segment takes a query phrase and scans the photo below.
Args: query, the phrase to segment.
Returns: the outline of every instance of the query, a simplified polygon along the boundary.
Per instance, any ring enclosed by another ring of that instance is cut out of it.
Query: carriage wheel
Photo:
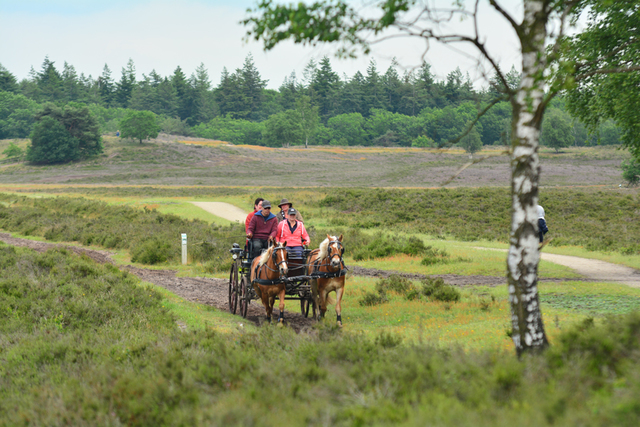
[[[239,297],[240,309],[240,314],[243,318],[247,318],[248,309],[251,299],[251,290],[249,287],[248,279],[245,277],[243,277],[240,284],[240,293]]]
[[[238,268],[237,263],[233,263],[231,267],[230,273],[229,284],[229,311],[233,314],[235,314],[237,309],[238,299],[240,288],[238,281]]]

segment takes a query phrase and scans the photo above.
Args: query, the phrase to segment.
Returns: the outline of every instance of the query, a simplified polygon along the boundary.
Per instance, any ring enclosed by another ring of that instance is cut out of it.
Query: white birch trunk
[[[540,172],[538,149],[542,116],[541,105],[544,94],[543,72],[546,66],[544,44],[548,17],[544,8],[545,0],[524,0],[525,14],[520,36],[523,55],[523,72],[517,95],[513,101],[511,173],[512,177],[512,220],[510,234],[510,247],[507,260],[507,273],[513,332],[512,337],[518,356],[524,352],[541,350],[548,345],[541,314],[537,285],[537,277],[539,258],[537,224],[538,185]]]

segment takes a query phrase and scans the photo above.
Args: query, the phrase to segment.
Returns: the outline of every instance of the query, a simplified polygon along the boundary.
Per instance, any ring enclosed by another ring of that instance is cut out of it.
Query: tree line
[[[28,77],[20,81],[0,63],[0,139],[28,137],[34,129],[36,118],[47,102],[62,106],[69,104],[85,104],[96,118],[103,133],[119,130],[122,120],[134,111],[154,112],[160,130],[169,133],[224,140],[236,144],[279,146],[311,144],[446,147],[453,141],[472,153],[484,145],[507,144],[510,137],[511,109],[508,102],[502,101],[480,118],[473,130],[461,140],[456,140],[475,119],[479,111],[500,97],[501,81],[494,77],[487,88],[475,89],[468,75],[457,69],[448,74],[446,80],[438,81],[426,62],[418,69],[400,73],[395,61],[383,72],[378,71],[375,60],[370,62],[365,74],[357,72],[351,77],[336,74],[328,57],[308,63],[300,80],[293,71],[277,90],[268,89],[250,55],[245,58],[242,68],[230,72],[224,67],[218,86],[213,87],[207,70],[202,64],[188,77],[179,65],[172,75],[163,77],[154,70],[138,79],[132,59],[122,68],[119,80],[115,80],[107,64],[98,78],[77,73],[75,67],[65,62],[61,70],[46,56],[39,71],[31,69]],[[550,106],[543,128],[543,144],[557,148],[572,145],[619,144],[619,131],[613,121],[603,122],[597,135],[589,134],[586,127],[567,113],[561,98]],[[507,84],[516,88],[520,76],[513,68],[507,75]]]

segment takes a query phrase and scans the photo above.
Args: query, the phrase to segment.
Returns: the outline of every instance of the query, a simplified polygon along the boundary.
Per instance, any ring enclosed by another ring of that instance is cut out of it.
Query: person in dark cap
[[[286,248],[290,255],[297,258],[302,258],[303,254],[303,245],[308,245],[310,241],[309,235],[304,226],[304,224],[296,219],[297,210],[293,208],[289,208],[288,213],[288,218],[278,224],[276,239],[277,242],[287,242]]]
[[[249,224],[247,231],[247,238],[250,239],[252,250],[250,256],[252,259],[261,254],[262,250],[266,250],[268,247],[268,242],[269,238],[275,238],[276,236],[278,222],[276,216],[271,211],[271,203],[267,200],[263,200],[262,205],[262,209],[253,216]]]
[[[292,209],[292,203],[287,200],[289,199],[283,198],[278,206],[282,209],[281,210],[277,215],[278,222],[281,222],[288,218],[288,212],[291,207]],[[301,214],[296,209],[296,220],[302,222],[303,218]]]

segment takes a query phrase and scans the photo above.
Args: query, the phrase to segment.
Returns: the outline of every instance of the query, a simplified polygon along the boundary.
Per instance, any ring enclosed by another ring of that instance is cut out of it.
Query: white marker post
[[[186,233],[182,233],[181,235],[182,241],[182,264],[185,265],[187,264],[187,235]]]

